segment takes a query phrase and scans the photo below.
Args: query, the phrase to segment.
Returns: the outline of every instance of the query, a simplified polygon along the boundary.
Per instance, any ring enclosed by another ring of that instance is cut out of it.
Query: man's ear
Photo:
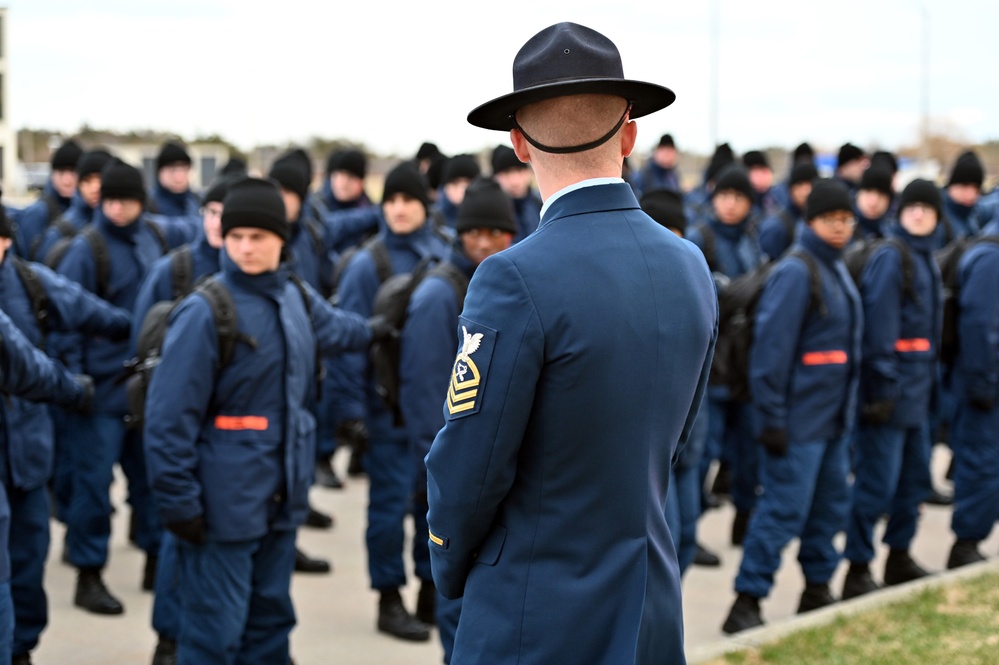
[[[528,143],[519,129],[510,129],[510,138],[517,158],[523,163],[528,164],[531,162],[528,150]]]
[[[623,158],[630,156],[636,144],[637,136],[637,122],[630,120],[622,127],[622,141],[621,145]]]

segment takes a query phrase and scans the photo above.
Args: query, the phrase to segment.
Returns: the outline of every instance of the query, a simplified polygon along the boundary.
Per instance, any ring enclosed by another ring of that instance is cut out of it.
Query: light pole
[[[925,174],[929,170],[930,147],[929,143],[930,137],[930,112],[929,108],[930,94],[930,16],[928,7],[925,2],[920,2],[921,16],[921,108],[920,135],[920,145],[919,156],[921,173]]]
[[[719,0],[712,0],[710,7],[709,27],[711,52],[709,60],[710,64],[709,77],[710,95],[709,118],[709,128],[712,152],[719,143],[718,125],[719,89],[719,32]]]

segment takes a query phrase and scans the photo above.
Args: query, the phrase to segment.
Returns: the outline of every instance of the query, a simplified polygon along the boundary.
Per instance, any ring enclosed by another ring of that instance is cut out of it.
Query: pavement
[[[408,643],[377,633],[375,629],[377,595],[368,588],[364,543],[367,481],[349,478],[345,490],[312,489],[313,505],[336,516],[335,528],[325,531],[302,528],[298,545],[310,555],[332,558],[335,572],[327,576],[294,575],[292,592],[299,622],[290,640],[296,665],[317,665],[334,662],[350,665],[433,665],[443,661],[436,633],[428,643]],[[49,626],[32,658],[36,665],[125,665],[149,663],[157,639],[150,625],[152,595],[139,590],[145,556],[126,541],[128,509],[124,502],[124,484],[119,476],[112,487],[113,500],[118,509],[114,520],[110,562],[105,574],[106,585],[127,607],[124,616],[106,617],[89,614],[72,606],[76,571],[60,562],[64,528],[54,521],[46,577],[50,614]],[[732,586],[742,552],[728,542],[733,511],[729,503],[706,514],[699,525],[699,540],[722,557],[721,568],[690,568],[683,582],[686,646],[692,664],[705,657],[745,646],[745,639],[726,637],[719,631],[734,597]],[[797,545],[793,542],[785,551],[772,595],[762,603],[763,616],[772,630],[791,629],[802,620],[794,615],[803,583],[795,558]],[[912,551],[915,559],[932,571],[943,571],[953,538],[949,528],[951,509],[925,505]],[[944,447],[936,446],[933,466],[936,486],[951,489],[942,476],[950,455]],[[999,554],[999,529],[980,548],[990,557]],[[413,609],[418,585],[412,584],[402,592],[409,608]],[[872,569],[879,578],[887,551],[882,545]],[[831,587],[838,596],[847,565],[841,565]],[[338,454],[335,463],[343,478],[347,457]]]

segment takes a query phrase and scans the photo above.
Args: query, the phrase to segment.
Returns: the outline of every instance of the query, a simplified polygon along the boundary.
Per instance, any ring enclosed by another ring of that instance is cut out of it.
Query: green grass
[[[771,663],[821,665],[922,665],[938,663],[946,665],[994,665],[999,662],[999,574],[989,574],[960,582],[951,586],[926,590],[904,601],[849,617],[839,617],[828,625],[794,634],[770,644],[729,654],[711,664],[752,665]]]

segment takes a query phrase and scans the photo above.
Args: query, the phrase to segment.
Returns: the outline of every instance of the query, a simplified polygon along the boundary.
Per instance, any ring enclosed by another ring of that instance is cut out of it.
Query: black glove
[[[206,541],[206,526],[203,516],[200,515],[192,519],[166,524],[166,528],[176,536],[183,540],[196,545],[203,545]]]
[[[347,446],[358,452],[363,453],[367,448],[369,433],[363,420],[355,419],[340,422],[338,426],[335,434],[338,444]]]
[[[972,397],[968,401],[971,406],[976,409],[985,412],[992,411],[995,407],[996,401],[994,397],[990,398]]]
[[[787,429],[767,427],[762,431],[758,437],[758,441],[764,446],[767,451],[776,456],[782,457],[786,456],[788,449],[788,438]]]
[[[95,385],[92,377],[84,374],[74,375],[74,380],[81,389],[81,396],[75,407],[75,412],[82,415],[88,415],[90,412],[95,391]]]
[[[400,331],[388,320],[386,316],[381,314],[370,317],[367,321],[371,334],[371,343],[392,339],[398,339],[400,335]]]
[[[888,399],[883,399],[870,402],[864,403],[861,408],[860,418],[863,423],[871,425],[883,425],[888,423],[891,419],[895,404],[894,400]]]

